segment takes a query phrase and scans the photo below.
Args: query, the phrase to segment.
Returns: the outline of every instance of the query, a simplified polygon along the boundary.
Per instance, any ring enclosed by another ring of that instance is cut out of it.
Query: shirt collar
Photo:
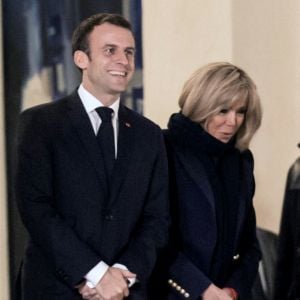
[[[88,114],[92,112],[97,108],[103,106],[104,106],[100,99],[98,99],[85,89],[82,84],[81,84],[78,89],[78,93],[83,105],[85,109]],[[114,112],[114,116],[117,117],[118,115],[119,108],[120,102],[120,98],[118,98],[113,104],[109,106]]]

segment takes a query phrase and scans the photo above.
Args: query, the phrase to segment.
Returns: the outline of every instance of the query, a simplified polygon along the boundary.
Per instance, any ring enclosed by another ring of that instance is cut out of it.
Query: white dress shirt
[[[78,90],[78,92],[79,96],[91,122],[95,134],[96,136],[102,122],[100,117],[96,111],[95,110],[96,108],[104,106],[101,102],[100,100],[99,100],[85,89],[81,84]],[[114,132],[115,155],[115,159],[117,156],[117,151],[118,129],[118,114],[120,102],[120,98],[119,98],[110,106],[109,106],[113,111],[112,120],[112,124]]]
[[[95,135],[96,135],[100,127],[102,121],[95,109],[99,107],[104,106],[99,99],[95,97],[84,88],[81,84],[78,90],[78,94],[87,113],[91,122]],[[109,267],[105,262],[101,261],[84,276],[87,281],[87,285],[92,288],[96,286],[102,278]],[[113,110],[112,120],[112,124],[114,132],[115,152],[115,159],[117,156],[117,151],[118,129],[118,114],[120,102],[120,97],[109,107]],[[112,266],[118,268],[125,270],[128,270],[126,266],[117,263]],[[129,279],[130,282],[129,286],[133,285],[136,280]]]

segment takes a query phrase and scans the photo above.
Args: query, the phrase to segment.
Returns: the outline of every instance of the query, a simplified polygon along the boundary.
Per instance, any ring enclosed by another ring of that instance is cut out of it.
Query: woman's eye
[[[246,114],[246,109],[241,109],[237,111],[237,114],[244,115]]]
[[[220,110],[219,113],[222,114],[226,114],[228,111],[228,109],[224,108]]]

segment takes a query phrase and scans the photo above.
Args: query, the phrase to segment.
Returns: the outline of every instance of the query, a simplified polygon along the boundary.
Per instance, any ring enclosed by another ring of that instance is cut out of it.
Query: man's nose
[[[126,52],[120,51],[118,51],[115,56],[115,61],[122,64],[127,65],[129,62],[129,60]]]

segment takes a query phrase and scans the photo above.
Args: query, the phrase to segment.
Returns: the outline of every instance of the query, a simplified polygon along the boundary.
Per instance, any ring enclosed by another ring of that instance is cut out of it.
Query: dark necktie
[[[114,133],[112,123],[112,115],[113,111],[111,108],[105,107],[97,107],[96,111],[100,117],[102,122],[97,134],[97,139],[102,151],[103,156],[108,177],[109,178],[110,178],[114,164],[115,160]]]

